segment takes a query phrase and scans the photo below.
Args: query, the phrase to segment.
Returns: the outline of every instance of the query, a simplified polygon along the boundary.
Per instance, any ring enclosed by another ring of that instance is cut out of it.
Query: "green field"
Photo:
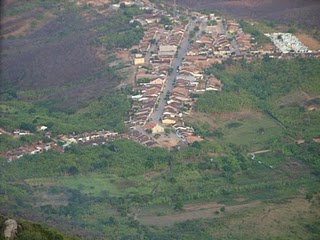
[[[222,129],[223,134],[223,139],[218,140],[225,144],[230,143],[240,145],[247,145],[251,151],[255,151],[262,150],[269,147],[271,142],[275,139],[283,135],[283,129],[267,116],[263,116],[260,118],[256,118],[237,121],[230,121],[218,123],[218,124]],[[229,124],[233,124],[238,122],[239,126],[233,127]]]

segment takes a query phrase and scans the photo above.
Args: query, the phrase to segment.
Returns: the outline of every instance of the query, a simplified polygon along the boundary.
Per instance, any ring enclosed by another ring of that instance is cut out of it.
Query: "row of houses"
[[[210,33],[205,33],[198,39],[194,41],[183,60],[181,65],[178,70],[179,72],[174,83],[174,87],[167,101],[162,117],[162,122],[164,125],[172,127],[175,131],[178,137],[184,142],[190,144],[196,141],[203,141],[201,137],[195,135],[194,129],[185,125],[184,120],[184,116],[190,114],[195,101],[194,95],[202,94],[206,91],[222,91],[223,85],[220,80],[213,76],[203,76],[203,70],[216,62],[221,62],[221,59],[213,55],[215,42],[223,44],[222,38],[221,38],[216,27],[214,28],[210,28]],[[214,15],[210,17],[215,19]],[[203,18],[207,16],[199,16]]]
[[[150,58],[148,59],[138,68],[136,76],[136,87],[133,89],[136,94],[131,96],[133,101],[132,112],[130,119],[127,123],[128,126],[132,128],[137,125],[145,125],[149,119],[152,113],[157,106],[160,95],[162,92],[166,83],[167,76],[173,60],[184,33],[186,27],[180,25],[174,26],[171,30],[165,31],[164,26],[152,24],[145,34],[144,39],[139,46],[139,51],[146,55],[150,55]],[[150,47],[152,39],[154,46],[152,53]],[[149,45],[146,49],[144,44],[148,39]],[[157,40],[154,36],[159,33],[159,37]]]
[[[77,143],[83,146],[95,146],[104,145],[110,142],[120,139],[129,139],[146,146],[149,147],[156,145],[156,142],[150,137],[145,134],[142,133],[137,131],[131,131],[128,133],[120,133],[108,131],[107,132],[93,133],[90,137],[90,134],[86,136],[80,136],[76,142],[74,141],[75,137],[73,136],[68,140],[70,141],[66,142],[71,144],[70,139],[74,144]]]
[[[107,131],[103,130],[99,131],[86,132],[78,134],[74,133],[65,135],[61,134],[56,136],[56,138],[52,139],[52,142],[46,143],[40,141],[30,144],[25,145],[15,149],[10,150],[1,154],[1,156],[9,161],[16,160],[26,155],[30,155],[39,154],[49,150],[60,152],[64,152],[65,149],[69,147],[73,144],[78,144],[84,146],[94,146],[103,145],[109,142],[114,141],[120,139],[130,139],[148,147],[156,145],[156,143],[153,138],[151,138],[145,134],[141,133],[137,131],[131,131],[128,133],[119,133],[112,131]]]
[[[62,152],[63,150],[62,148],[57,145],[57,144],[52,142],[48,143],[44,143],[41,141],[25,145],[5,152],[1,154],[1,158],[2,157],[8,160],[8,162],[10,162],[14,160],[16,160],[26,155],[30,155],[39,154],[45,151],[51,150],[52,149],[56,151]]]

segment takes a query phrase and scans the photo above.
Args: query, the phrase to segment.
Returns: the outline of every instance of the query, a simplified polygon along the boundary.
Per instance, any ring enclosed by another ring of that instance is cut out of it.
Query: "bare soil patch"
[[[234,200],[238,202],[243,202],[247,200],[246,198],[238,198]]]
[[[179,213],[162,216],[152,216],[142,215],[138,216],[137,220],[146,225],[152,225],[164,227],[165,226],[169,226],[179,222],[182,222],[188,220],[195,219],[218,218],[224,217],[226,213],[220,212],[220,207],[225,207],[225,212],[228,213],[236,212],[247,208],[251,208],[256,206],[261,202],[255,201],[257,202],[253,202],[245,204],[229,206],[226,206],[222,204],[215,203],[189,204],[184,207],[184,211]]]
[[[30,179],[28,180],[27,178],[26,183],[29,184],[29,185],[34,187],[41,186],[49,187],[51,186],[55,186],[57,185],[56,181],[49,179],[41,180],[43,179],[36,180],[38,179]]]
[[[315,39],[312,37],[304,33],[299,33],[301,34],[297,34],[296,37],[306,46],[311,50],[320,50],[320,42]]]
[[[40,192],[36,194],[35,195],[35,201],[33,205],[38,207],[41,206],[45,206],[50,205],[54,207],[63,206],[69,205],[68,204],[68,196],[63,193],[57,194],[49,194],[45,192]]]
[[[169,148],[170,149],[176,146],[180,141],[180,140],[177,136],[176,134],[171,132],[168,137],[164,134],[160,134],[162,135],[157,139],[158,144],[163,147]]]
[[[188,211],[193,211],[207,209],[216,208],[220,208],[226,205],[214,202],[210,202],[212,203],[204,203],[192,204],[188,204],[184,205],[183,210]]]
[[[124,61],[125,62],[131,61],[130,60],[130,52],[127,50],[119,50],[115,52],[115,53],[117,57],[118,58]]]

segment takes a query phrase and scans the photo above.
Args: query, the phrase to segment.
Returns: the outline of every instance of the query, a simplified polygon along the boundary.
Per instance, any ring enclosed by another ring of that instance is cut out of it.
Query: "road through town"
[[[195,25],[196,25],[197,19],[193,20],[191,20],[188,25],[187,29],[184,34],[183,38],[179,46],[177,55],[174,59],[172,63],[171,68],[174,70],[168,76],[166,81],[165,86],[159,97],[158,107],[154,110],[149,119],[157,123],[161,123],[161,117],[163,113],[165,105],[166,105],[166,95],[167,93],[171,93],[174,87],[174,81],[178,73],[177,72],[178,67],[182,64],[183,59],[187,52],[189,47],[190,47],[189,36],[190,32],[194,29]]]

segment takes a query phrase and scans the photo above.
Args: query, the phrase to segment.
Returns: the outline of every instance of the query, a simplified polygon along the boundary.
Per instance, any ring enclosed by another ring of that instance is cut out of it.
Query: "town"
[[[289,58],[298,56],[305,57],[320,57],[320,51],[312,51],[305,46],[293,35],[289,33],[280,33],[264,34],[272,41],[262,46],[258,46],[254,36],[244,31],[238,21],[231,19],[225,19],[219,15],[213,14],[206,14],[185,10],[181,10],[167,11],[165,7],[158,9],[156,5],[146,0],[128,1],[122,0],[117,4],[111,5],[112,11],[117,11],[121,8],[135,5],[145,10],[145,14],[134,16],[132,23],[136,22],[144,28],[144,36],[139,45],[128,49],[120,49],[116,51],[127,51],[130,55],[132,64],[135,68],[135,85],[131,87],[134,94],[127,96],[132,99],[132,107],[130,115],[125,123],[128,129],[126,133],[121,133],[100,129],[93,132],[79,133],[73,133],[51,137],[45,126],[39,126],[38,131],[45,135],[49,141],[45,143],[41,141],[14,149],[0,154],[10,161],[18,159],[27,154],[36,154],[50,150],[62,152],[72,144],[91,146],[103,145],[118,139],[130,139],[148,147],[158,147],[179,148],[205,140],[196,135],[194,129],[185,123],[184,118],[192,112],[197,96],[209,91],[223,91],[224,84],[216,76],[204,74],[204,70],[213,64],[220,63],[229,59],[234,60],[245,59],[249,61],[267,56],[271,58]],[[2,129],[0,134],[9,134],[16,138],[33,133],[19,129],[9,133]]]

